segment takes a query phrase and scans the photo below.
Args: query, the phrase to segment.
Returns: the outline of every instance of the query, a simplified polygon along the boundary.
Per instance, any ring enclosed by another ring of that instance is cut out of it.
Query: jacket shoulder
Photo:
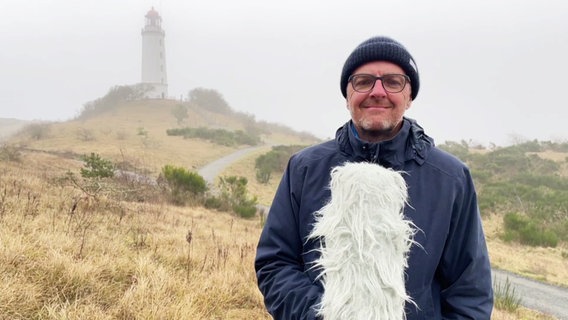
[[[435,146],[432,146],[428,153],[428,156],[424,164],[441,173],[451,177],[463,179],[466,176],[470,177],[470,172],[469,168],[466,163],[461,160],[452,154]]]
[[[298,165],[309,165],[315,162],[318,162],[335,154],[337,154],[337,149],[336,144],[334,140],[330,140],[322,143],[310,146],[303,149],[299,151],[292,156],[290,161]]]

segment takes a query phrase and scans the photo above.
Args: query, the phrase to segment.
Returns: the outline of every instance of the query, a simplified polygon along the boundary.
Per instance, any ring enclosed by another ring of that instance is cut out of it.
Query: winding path
[[[568,289],[543,283],[523,277],[507,271],[494,269],[493,272],[494,287],[504,287],[507,282],[511,284],[511,290],[513,290],[516,297],[520,298],[520,304],[529,309],[538,311],[555,317],[562,320],[568,320]],[[197,172],[210,184],[214,184],[216,177],[229,165],[252,152],[257,151],[260,147],[256,146],[239,150],[204,166]]]
[[[209,184],[214,185],[216,177],[228,166],[234,162],[247,155],[265,146],[255,146],[239,150],[226,156],[216,160],[200,168],[198,172]]]

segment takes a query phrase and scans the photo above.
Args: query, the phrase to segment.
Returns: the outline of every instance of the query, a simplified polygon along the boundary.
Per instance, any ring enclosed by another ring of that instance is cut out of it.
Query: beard
[[[372,117],[364,116],[357,119],[353,119],[353,122],[359,134],[360,138],[369,142],[375,142],[389,140],[395,136],[398,132],[400,130],[402,119],[397,120],[388,118],[379,119]]]

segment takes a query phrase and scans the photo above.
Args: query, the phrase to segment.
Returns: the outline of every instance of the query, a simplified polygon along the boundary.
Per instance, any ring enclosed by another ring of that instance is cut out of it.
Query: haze
[[[255,115],[256,119],[282,123],[294,129],[313,133],[321,138],[333,137],[336,129],[350,118],[339,88],[339,75],[345,59],[357,44],[374,35],[388,35],[403,43],[415,58],[421,77],[420,91],[407,115],[416,119],[437,142],[466,140],[475,143],[505,145],[523,139],[563,141],[568,140],[566,90],[568,67],[568,2],[559,0],[537,1],[512,0],[490,1],[420,1],[337,0],[245,1],[223,0],[194,1],[88,0],[83,1],[1,0],[0,7],[3,17],[0,22],[0,118],[62,121],[71,119],[79,113],[85,103],[104,96],[112,86],[139,83],[141,75],[141,30],[144,25],[144,15],[153,7],[161,14],[165,37],[169,95],[175,99],[185,98],[190,90],[199,87],[214,89],[221,93],[233,109]]]

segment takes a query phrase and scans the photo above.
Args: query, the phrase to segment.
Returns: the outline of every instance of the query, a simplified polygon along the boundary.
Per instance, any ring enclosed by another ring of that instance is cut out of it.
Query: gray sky
[[[485,144],[507,145],[515,139],[568,140],[568,105],[562,93],[568,83],[568,2],[564,0],[480,0],[476,1],[424,0],[389,1],[369,0],[293,0],[281,1],[259,0],[158,0],[0,0],[0,117],[30,120],[67,120],[77,115],[85,103],[105,95],[112,86],[138,83],[141,76],[141,30],[144,24],[144,16],[152,6],[161,14],[166,35],[165,41],[169,90],[170,96],[178,98],[197,87],[214,89],[221,93],[233,109],[255,115],[256,119],[283,123],[295,129],[314,133],[321,138],[334,137],[335,130],[350,118],[339,88],[339,75],[345,59],[357,44],[374,35],[387,35],[403,43],[415,58],[421,77],[420,91],[407,115],[416,119],[437,142],[468,140]]]

